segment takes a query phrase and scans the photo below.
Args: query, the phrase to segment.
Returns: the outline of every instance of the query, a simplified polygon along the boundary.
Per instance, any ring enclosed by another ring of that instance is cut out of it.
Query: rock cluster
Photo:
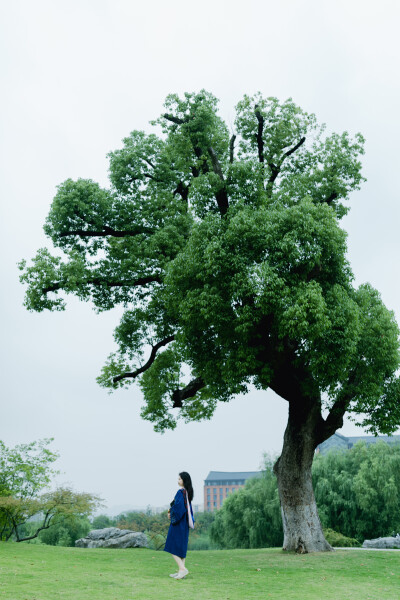
[[[395,537],[384,537],[371,540],[364,540],[362,548],[378,548],[387,549],[400,548],[400,537],[398,533]]]
[[[75,546],[82,548],[97,548],[101,547],[108,548],[125,548],[148,547],[148,538],[144,533],[138,532],[134,532],[130,530],[123,530],[113,527],[101,529],[90,531],[86,537],[75,541]]]

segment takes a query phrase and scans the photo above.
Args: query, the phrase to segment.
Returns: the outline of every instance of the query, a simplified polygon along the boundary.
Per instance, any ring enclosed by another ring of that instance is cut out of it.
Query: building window
[[[211,503],[209,502],[207,502],[207,506],[210,507]]]
[[[235,487],[232,487],[232,492],[233,492],[237,489]]]
[[[219,488],[221,489],[219,490],[221,495],[223,492],[223,488]]]
[[[226,494],[230,493],[229,492],[229,488],[226,488]]]
[[[215,500],[213,503],[214,508],[215,507],[216,507],[217,504]]]

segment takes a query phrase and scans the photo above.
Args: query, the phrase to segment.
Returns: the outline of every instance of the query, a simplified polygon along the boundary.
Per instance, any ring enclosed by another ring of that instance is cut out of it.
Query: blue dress
[[[164,549],[163,550],[181,558],[185,558],[187,553],[188,540],[189,534],[189,525],[188,521],[187,508],[184,495],[185,493],[181,487],[177,492],[174,499],[174,504],[170,507],[171,520]],[[189,503],[192,516],[194,523],[193,512],[191,503]]]

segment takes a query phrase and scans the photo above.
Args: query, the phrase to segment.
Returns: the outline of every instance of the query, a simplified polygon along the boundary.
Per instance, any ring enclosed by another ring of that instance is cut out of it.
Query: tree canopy
[[[360,157],[364,141],[361,135],[326,134],[325,127],[290,100],[280,103],[276,98],[244,97],[237,106],[234,136],[217,113],[217,99],[204,90],[198,94],[170,95],[165,102],[166,112],[154,123],[158,134],[133,131],[123,142],[123,147],[109,154],[111,187],[105,190],[91,180],[65,181],[58,188],[45,225],[45,232],[65,257],[51,255],[45,247],[39,250],[30,267],[22,260],[22,281],[28,285],[25,303],[29,310],[64,310],[64,294],[73,293],[83,300],[91,300],[99,312],[122,304],[126,309],[114,336],[119,350],[111,354],[98,382],[111,390],[139,378],[145,401],[141,416],[152,421],[159,432],[176,426],[177,413],[186,420],[210,418],[218,401],[246,391],[250,383],[264,389],[270,387],[286,399],[292,394],[289,372],[324,395],[325,406],[334,408],[331,420],[345,409],[364,415],[363,424],[372,431],[392,432],[400,421],[397,380],[393,377],[399,363],[398,330],[392,313],[385,308],[378,293],[368,284],[355,288],[346,255],[346,233],[338,226],[351,191],[358,189],[362,181]]]

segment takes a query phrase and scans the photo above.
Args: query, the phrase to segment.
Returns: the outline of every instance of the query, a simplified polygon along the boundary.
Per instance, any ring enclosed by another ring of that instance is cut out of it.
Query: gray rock
[[[120,530],[119,528],[111,527],[98,530],[91,530],[86,537],[75,541],[75,546],[82,548],[98,548],[102,547],[107,548],[121,548],[144,547],[148,547],[148,538],[143,532],[133,532],[130,530]]]
[[[371,540],[365,540],[362,547],[365,548],[391,549],[396,548],[400,548],[400,536],[398,535],[395,537],[384,537]]]

